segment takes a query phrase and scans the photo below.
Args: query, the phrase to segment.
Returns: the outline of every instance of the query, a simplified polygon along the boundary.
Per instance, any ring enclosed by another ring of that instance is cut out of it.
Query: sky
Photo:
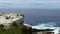
[[[60,8],[60,0],[0,0],[0,8]]]

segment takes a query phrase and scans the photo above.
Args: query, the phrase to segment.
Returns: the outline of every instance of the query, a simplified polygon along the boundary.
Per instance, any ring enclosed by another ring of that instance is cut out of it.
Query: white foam
[[[54,31],[50,31],[50,32],[54,32],[56,34],[60,33],[59,32],[59,27],[53,27],[57,24],[47,23],[43,23],[41,24],[42,23],[39,24],[31,27],[34,29],[54,29]]]

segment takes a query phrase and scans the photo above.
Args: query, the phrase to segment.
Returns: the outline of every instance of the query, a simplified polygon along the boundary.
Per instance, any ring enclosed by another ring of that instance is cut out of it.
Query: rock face
[[[10,26],[14,24],[20,25],[23,24],[24,20],[24,15],[20,14],[12,13],[0,13],[0,25],[3,25],[5,27],[3,28],[8,28]]]
[[[23,34],[32,34],[32,29],[31,25],[27,24],[23,24],[22,30],[23,32]]]
[[[49,32],[49,31],[53,31],[55,29],[32,29],[32,34],[55,34],[53,32]]]

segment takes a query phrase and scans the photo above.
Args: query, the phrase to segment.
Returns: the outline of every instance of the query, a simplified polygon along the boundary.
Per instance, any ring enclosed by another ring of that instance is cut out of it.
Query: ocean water
[[[42,23],[53,23],[57,25],[55,26],[60,26],[60,9],[24,9],[24,12],[23,12],[25,16],[25,23],[31,24],[32,25],[36,25]]]
[[[35,25],[42,23],[53,23],[57,25],[55,26],[60,26],[60,9],[0,9],[0,12],[10,12],[21,13],[25,15],[24,22],[25,23],[32,25],[32,26]]]

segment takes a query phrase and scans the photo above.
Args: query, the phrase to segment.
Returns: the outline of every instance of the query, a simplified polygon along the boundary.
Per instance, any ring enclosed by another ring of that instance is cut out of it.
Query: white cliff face
[[[5,26],[9,26],[10,25],[14,22],[15,22],[19,24],[21,19],[22,18],[24,17],[20,14],[12,13],[0,13],[0,24]],[[18,21],[19,22],[17,22],[17,21]]]

